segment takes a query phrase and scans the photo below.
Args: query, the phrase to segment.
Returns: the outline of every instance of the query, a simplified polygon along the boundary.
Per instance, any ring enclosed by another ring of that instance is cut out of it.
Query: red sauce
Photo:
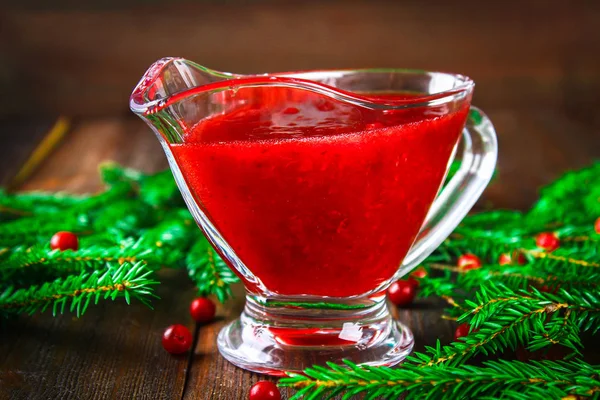
[[[308,294],[339,297],[363,294],[393,276],[413,242],[441,185],[451,154],[466,120],[468,104],[457,110],[413,108],[392,111],[376,111],[345,103],[311,92],[286,88],[263,87],[242,89],[224,100],[224,104],[235,104],[235,108],[203,120],[189,129],[182,144],[172,144],[171,148],[195,199],[244,264],[273,292],[286,295]],[[373,99],[404,100],[412,96],[379,94]]]

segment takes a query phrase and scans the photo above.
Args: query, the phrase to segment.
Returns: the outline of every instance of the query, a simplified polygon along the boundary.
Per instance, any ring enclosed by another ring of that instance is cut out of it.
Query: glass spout
[[[167,57],[159,60],[151,65],[134,89],[130,98],[130,107],[132,111],[141,117],[152,127],[154,131],[169,143],[181,143],[184,135],[197,121],[216,111],[214,102],[201,88],[216,82],[234,79],[240,75],[215,71],[185,59],[181,58]],[[186,94],[191,91],[195,91],[193,95]]]
[[[468,77],[439,73],[428,73],[421,71],[384,69],[293,72],[257,75],[242,75],[216,71],[182,58],[162,58],[150,67],[136,86],[130,98],[130,108],[150,125],[154,131],[170,144],[183,143],[186,135],[201,121],[210,117],[234,113],[243,109],[261,109],[272,112],[282,101],[321,104],[322,108],[327,108],[332,104],[349,113],[369,113],[367,120],[393,117],[389,123],[409,122],[414,114],[410,109],[427,108],[429,115],[442,114],[454,111],[470,100],[473,83]],[[305,121],[304,126],[311,128],[320,121]],[[397,92],[411,95],[389,96]],[[274,122],[277,128],[285,128]]]

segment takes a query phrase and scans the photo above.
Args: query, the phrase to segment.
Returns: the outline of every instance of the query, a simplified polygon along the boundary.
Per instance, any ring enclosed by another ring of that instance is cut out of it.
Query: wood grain
[[[14,177],[49,131],[56,119],[39,117],[37,118],[14,118],[0,118],[0,126],[2,126],[2,130],[0,130],[0,143],[10,143],[10,145],[0,147],[0,186],[5,187],[9,185]]]
[[[188,365],[186,357],[172,357],[162,349],[160,342],[162,330],[173,322],[173,316],[178,315],[177,320],[187,324],[187,305],[194,293],[192,286],[182,270],[175,274],[167,271],[158,275],[162,283],[157,293],[162,299],[154,302],[156,309],[153,311],[140,304],[128,306],[122,302],[91,307],[84,318],[77,319],[68,314],[54,319],[51,315],[24,316],[6,323],[2,328],[2,340],[0,344],[0,398],[25,399],[169,399],[182,397],[186,369]]]
[[[99,164],[105,161],[114,161],[147,172],[155,172],[168,166],[159,144],[151,131],[141,120],[131,117],[129,118],[104,118],[92,120],[79,120],[75,125],[68,139],[42,167],[22,186],[21,190],[25,191],[34,189],[55,191],[62,190],[78,193],[95,192],[101,189],[98,168]]]
[[[453,71],[469,75],[477,82],[476,103],[485,108],[517,107],[522,108],[558,107],[582,118],[598,121],[600,53],[594,50],[600,48],[600,2],[587,0],[478,1],[474,0],[392,1],[326,1],[311,0],[295,2],[258,1],[250,2],[154,2],[129,0],[118,2],[53,2],[29,1],[30,7],[0,12],[0,51],[4,55],[0,73],[0,89],[12,95],[0,98],[0,113],[22,113],[32,109],[81,115],[114,115],[127,113],[127,100],[134,85],[153,61],[166,56],[181,56],[215,69],[242,73],[331,68],[390,67]]]

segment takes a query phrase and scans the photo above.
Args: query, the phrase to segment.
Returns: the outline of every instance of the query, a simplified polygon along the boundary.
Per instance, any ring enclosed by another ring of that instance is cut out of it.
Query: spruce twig
[[[92,301],[97,304],[100,299],[109,299],[114,300],[119,297],[124,297],[127,303],[133,298],[149,306],[149,298],[154,297],[152,286],[159,283],[149,277],[152,272],[142,262],[134,264],[125,263],[116,269],[109,268],[104,271],[85,272],[78,275],[73,275],[37,286],[32,286],[27,289],[16,289],[9,287],[0,294],[0,310],[10,314],[43,312],[52,307],[52,314],[63,313],[67,309],[79,316],[84,313]]]
[[[146,258],[152,253],[151,249],[140,248],[135,246],[106,248],[98,246],[91,246],[75,251],[70,250],[62,251],[50,249],[46,246],[36,246],[29,248],[21,248],[16,250],[5,260],[0,265],[0,276],[5,280],[28,283],[37,282],[41,279],[54,278],[71,274],[78,274],[85,271],[91,271],[102,270],[110,266],[118,266],[128,263],[139,263],[148,266]]]
[[[600,389],[600,366],[590,365],[581,360],[567,361],[533,361],[529,363],[502,360],[484,362],[482,366],[470,366],[466,365],[450,368],[441,368],[434,366],[421,367],[411,363],[406,363],[400,368],[359,366],[347,361],[345,367],[328,362],[328,368],[315,366],[306,370],[304,375],[290,373],[278,382],[282,386],[299,390],[290,400],[305,399],[329,399],[338,394],[345,393],[344,400],[364,392],[366,400],[379,398],[392,399],[403,398],[408,400],[425,398],[445,400],[482,398],[531,399],[546,400],[550,398],[560,399],[570,395],[591,396],[597,394]]]
[[[111,163],[100,166],[101,175],[108,187],[106,191],[90,196],[76,196],[38,192],[19,194],[0,193],[0,217],[4,220],[0,225],[0,289],[3,293],[2,300],[10,302],[0,308],[0,315],[43,310],[52,304],[57,304],[58,294],[52,291],[71,290],[75,304],[82,293],[91,293],[87,287],[94,284],[94,279],[104,276],[106,270],[137,273],[141,270],[150,271],[163,267],[179,267],[185,264],[187,253],[193,243],[204,241],[206,248],[197,263],[192,257],[190,267],[202,294],[214,293],[223,301],[230,293],[228,285],[238,279],[209,247],[184,205],[171,173],[167,170],[149,176]],[[80,240],[79,250],[54,251],[49,248],[50,237],[55,233],[64,230],[76,233]],[[145,288],[131,292],[123,289],[122,293],[128,301],[132,295],[145,302],[143,295]],[[121,283],[116,282],[114,287],[109,284],[95,291],[121,292]],[[21,307],[14,306],[21,297],[31,299]],[[60,301],[66,301],[71,295],[60,295]],[[82,314],[88,306],[77,309]]]
[[[595,333],[600,329],[600,296],[594,291],[573,289],[569,291],[561,289],[556,293],[544,293],[532,287],[529,291],[521,290],[514,290],[503,285],[490,283],[477,292],[477,302],[466,300],[465,305],[471,309],[458,318],[458,323],[468,323],[473,330],[466,338],[443,347],[429,348],[427,358],[423,355],[419,362],[430,366],[445,363],[452,365],[459,365],[478,353],[497,354],[507,349],[515,350],[519,345],[526,346],[533,351],[550,345],[559,344],[579,353],[581,347],[580,330]]]
[[[215,252],[205,239],[198,239],[191,248],[186,258],[186,263],[189,276],[196,285],[200,295],[204,295],[214,294],[222,303],[231,296],[230,285],[239,281],[237,277],[219,256]]]

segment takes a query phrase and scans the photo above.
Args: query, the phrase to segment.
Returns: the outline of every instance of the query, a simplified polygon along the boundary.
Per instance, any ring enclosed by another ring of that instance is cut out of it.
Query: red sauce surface
[[[441,185],[451,154],[466,120],[468,104],[458,110],[413,108],[394,111],[376,111],[340,102],[318,94],[294,89],[267,87],[236,92],[237,108],[201,121],[189,130],[182,144],[172,144],[171,149],[196,200],[244,264],[273,292],[286,295],[308,294],[339,297],[363,294],[393,276],[413,242]],[[411,96],[378,94],[377,99],[405,99]]]

